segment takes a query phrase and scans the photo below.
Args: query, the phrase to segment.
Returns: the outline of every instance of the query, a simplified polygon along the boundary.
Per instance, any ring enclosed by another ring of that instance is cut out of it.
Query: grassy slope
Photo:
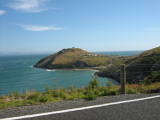
[[[78,60],[82,58],[83,54],[84,55],[90,54],[89,53],[83,50],[76,48],[72,49],[68,49],[64,50],[65,51],[57,55],[53,61],[52,60],[52,64],[69,64],[73,63]]]
[[[143,53],[137,56],[134,56],[125,61],[127,74],[127,80],[129,83],[138,82],[145,79],[148,76],[153,72],[151,71],[159,71],[160,69],[160,47],[159,47],[146,51]],[[107,68],[99,72],[98,75],[106,77],[110,77],[119,80],[120,78],[120,64],[116,65],[114,63],[111,67],[107,67]],[[151,80],[155,82],[158,81],[159,81],[160,78],[155,78],[158,80]],[[147,81],[149,81],[148,79]]]
[[[120,87],[118,86],[112,86],[112,84],[108,82],[106,86],[101,86],[97,80],[95,79],[93,79],[86,87],[77,89],[72,87],[68,89],[60,89],[54,90],[46,88],[45,92],[39,93],[41,92],[32,91],[21,94],[14,92],[7,96],[1,96],[0,99],[0,109],[4,109],[4,108],[20,106],[28,105],[32,105],[44,103],[48,103],[60,101],[65,100],[83,99],[92,100],[97,98],[95,97],[101,96],[116,95],[120,94]],[[126,93],[128,94],[145,93],[153,93],[160,92],[160,83],[153,83],[149,85],[145,85],[141,84],[142,85],[133,84],[127,85],[126,89]]]
[[[94,54],[78,48],[72,48],[68,49],[64,49],[53,55],[47,57],[39,61],[35,66],[35,67],[46,68],[54,69],[55,68],[83,68],[94,67],[98,67],[105,66],[111,63],[111,61],[116,62],[122,62],[122,58],[118,58],[114,56],[115,57]]]

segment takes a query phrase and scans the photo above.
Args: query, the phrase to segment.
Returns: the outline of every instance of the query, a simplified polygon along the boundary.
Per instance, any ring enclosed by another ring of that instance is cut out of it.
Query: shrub
[[[85,97],[85,99],[90,100],[94,100],[98,97],[97,96],[94,91],[90,90],[91,91],[87,91],[87,93]]]
[[[89,83],[88,87],[94,89],[98,88],[100,85],[97,79],[97,75],[96,77],[95,75]]]
[[[66,99],[70,96],[69,95],[65,89],[60,89],[56,90],[53,90],[52,93],[52,97],[54,97],[62,99]]]
[[[27,100],[39,101],[38,100],[40,96],[40,93],[38,92],[30,92],[28,93],[27,94]]]
[[[120,93],[116,90],[112,90],[110,91],[109,91],[108,95],[116,95]]]
[[[126,90],[127,95],[128,94],[136,94],[137,92],[137,90],[136,89],[128,88]]]
[[[145,85],[146,84],[150,84],[156,82],[160,82],[160,71],[155,71],[151,72],[144,80]]]
[[[59,97],[59,91],[57,90],[53,90],[51,94],[52,94],[53,97]]]
[[[103,88],[102,91],[103,91],[101,95],[104,96],[112,95],[116,95],[119,94],[119,90],[117,89],[112,88],[108,89],[109,88]]]
[[[148,85],[143,85],[141,89],[141,92],[144,93],[156,93],[160,92],[160,82],[155,82],[157,83],[153,83]]]
[[[45,103],[52,100],[51,96],[47,95],[44,95],[39,97],[39,102]]]

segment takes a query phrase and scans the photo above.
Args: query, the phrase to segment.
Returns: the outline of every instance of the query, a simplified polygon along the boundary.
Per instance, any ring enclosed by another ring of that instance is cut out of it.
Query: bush
[[[27,100],[39,101],[38,100],[40,96],[40,93],[38,92],[31,92],[27,93],[28,95],[27,96]]]
[[[127,88],[126,91],[127,94],[136,94],[137,92],[137,90],[135,89]]]
[[[145,85],[146,84],[150,84],[156,82],[160,82],[160,71],[153,71],[155,72],[151,72],[144,80]]]
[[[39,102],[45,103],[51,101],[52,99],[52,97],[48,95],[44,95],[39,97]]]
[[[160,82],[155,82],[157,83],[153,83],[148,85],[143,85],[140,92],[145,93],[156,93],[160,92]]]
[[[94,100],[98,97],[97,96],[94,91],[90,90],[91,91],[88,91],[85,97],[85,99],[90,100]]]
[[[107,94],[110,95],[116,95],[120,93],[116,90],[112,90]]]
[[[96,76],[95,75],[89,83],[88,87],[93,89],[97,89],[100,85],[98,81]]]
[[[116,95],[120,93],[119,92],[118,89],[112,89],[114,88],[109,89],[107,88],[103,88],[103,90],[101,91],[103,91],[101,95],[104,96],[112,95]]]

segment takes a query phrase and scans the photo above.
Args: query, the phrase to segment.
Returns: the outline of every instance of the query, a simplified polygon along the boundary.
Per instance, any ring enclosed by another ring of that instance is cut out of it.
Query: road
[[[71,101],[67,101],[41,105],[12,108],[3,110],[0,110],[0,119],[6,118],[8,118],[4,120],[11,120],[14,118],[12,117],[24,116],[27,118],[23,119],[24,120],[160,120],[160,113],[159,115],[160,109],[160,94],[155,94],[149,95],[142,94],[138,95],[125,95],[113,96],[101,97],[96,100],[92,101],[79,100]],[[46,112],[50,113],[54,113],[54,114],[47,115],[44,116],[43,114],[39,116],[38,117],[34,116],[40,113],[48,113]],[[85,109],[79,110],[79,108],[86,108],[86,106],[92,106],[92,108]],[[63,112],[58,113],[55,114],[54,111],[61,111]],[[63,111],[64,110],[74,110],[72,111],[64,112]],[[33,116],[29,118],[25,115],[33,115]],[[96,106],[96,105],[102,105],[97,107]],[[74,109],[78,107],[78,110]],[[154,96],[158,96],[159,97],[154,97]],[[152,97],[154,98],[149,98]]]

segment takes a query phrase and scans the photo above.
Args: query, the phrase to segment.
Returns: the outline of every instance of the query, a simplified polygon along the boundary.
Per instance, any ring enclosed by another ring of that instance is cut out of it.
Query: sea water
[[[34,90],[39,91],[44,91],[46,87],[55,89],[59,88],[63,88],[76,87],[78,88],[86,86],[90,81],[94,75],[95,71],[89,70],[49,70],[34,68],[33,65],[39,60],[48,55],[23,55],[19,56],[0,56],[0,95],[4,95],[8,94],[12,92],[18,92],[22,93],[26,91]],[[99,82],[103,85],[105,85],[107,81],[111,81],[114,84],[119,84],[116,81],[108,78],[98,78]],[[108,54],[108,52],[104,52],[103,54]],[[133,54],[129,53],[125,54],[131,55]],[[137,54],[139,53],[138,51]]]

